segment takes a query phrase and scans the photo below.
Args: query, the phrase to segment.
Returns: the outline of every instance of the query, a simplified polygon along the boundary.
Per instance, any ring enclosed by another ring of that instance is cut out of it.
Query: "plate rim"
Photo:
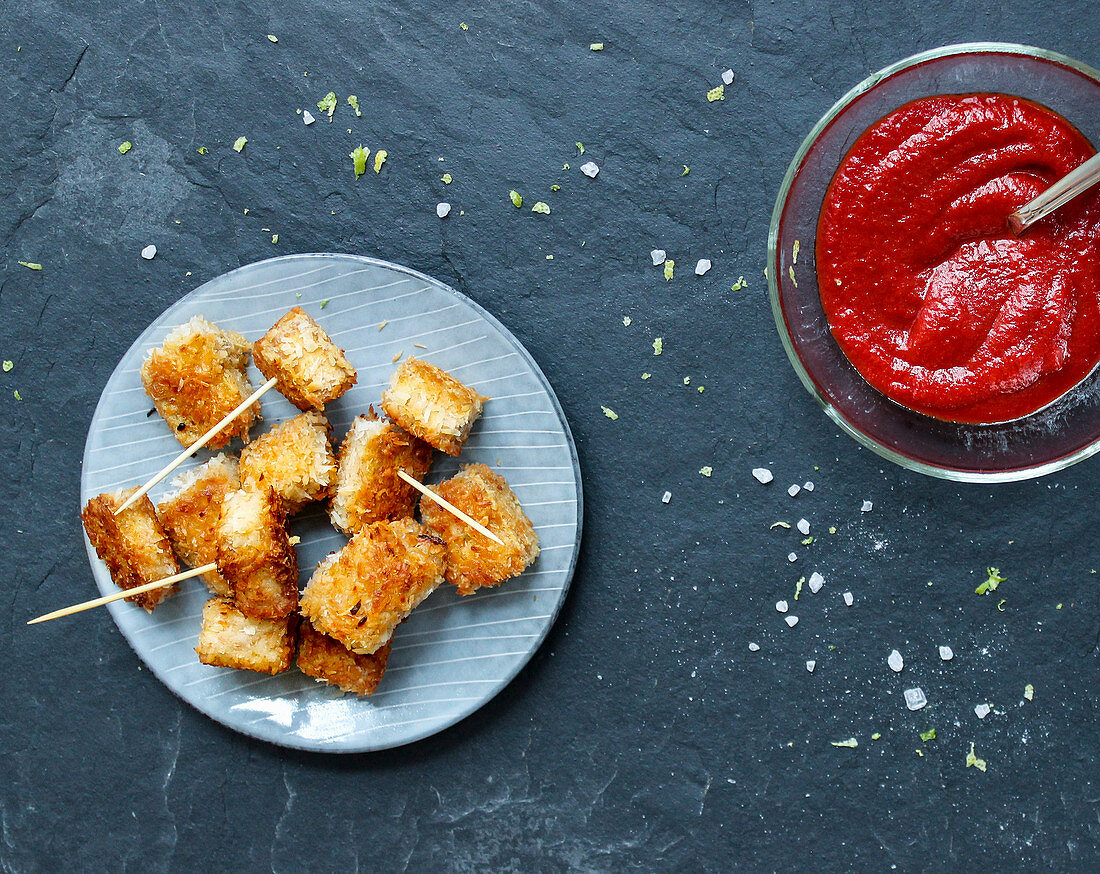
[[[299,739],[287,730],[276,739],[247,727],[234,725],[202,709],[184,696],[161,676],[161,672],[145,659],[119,620],[121,614],[129,605],[124,599],[108,604],[107,608],[117,629],[138,659],[168,691],[199,714],[233,732],[284,748],[324,754],[361,754],[408,746],[450,729],[489,703],[517,677],[541,648],[558,618],[572,585],[584,532],[583,480],[576,444],[567,418],[552,385],[529,351],[501,321],[472,298],[448,284],[415,269],[376,257],[336,252],[303,252],[277,256],[239,266],[211,278],[192,289],[151,320],[149,324],[129,345],[107,377],[88,425],[81,461],[79,504],[84,493],[89,493],[85,461],[89,452],[89,442],[102,413],[107,388],[119,365],[143,340],[156,324],[184,307],[191,297],[209,285],[241,273],[279,262],[318,260],[349,261],[384,268],[419,279],[461,300],[498,331],[526,362],[546,392],[563,430],[571,459],[576,496],[576,534],[561,591],[551,612],[526,654],[495,684],[474,702],[457,709],[450,718],[415,731],[405,738],[394,742],[348,744],[337,746]],[[100,560],[81,526],[92,578],[101,594],[111,594],[100,583],[94,567]]]

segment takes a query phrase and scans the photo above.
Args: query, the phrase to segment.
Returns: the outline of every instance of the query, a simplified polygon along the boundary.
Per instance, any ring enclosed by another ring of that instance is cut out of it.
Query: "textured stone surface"
[[[1100,863],[1096,692],[1098,621],[1095,461],[1037,482],[993,488],[950,486],[890,467],[837,433],[796,381],[775,335],[762,274],[767,223],[775,192],[798,141],[834,100],[868,73],[917,50],[983,37],[1042,44],[1096,65],[1099,28],[1080,4],[923,3],[892,10],[868,3],[351,3],[28,2],[8,6],[0,26],[0,126],[8,136],[0,169],[0,356],[16,364],[0,377],[0,466],[9,499],[0,520],[4,677],[0,682],[0,865],[5,871],[700,870],[1095,870]],[[444,734],[398,751],[346,759],[290,753],[232,734],[182,705],[143,669],[103,611],[27,629],[26,618],[92,594],[75,506],[84,434],[100,390],[122,352],[153,317],[196,285],[230,268],[279,253],[330,250],[379,255],[450,281],[503,319],[542,364],[572,421],[586,478],[587,532],[573,591],[548,642],[514,683],[479,713]],[[801,593],[793,629],[773,607],[815,568],[830,581],[819,594]],[[390,152],[383,172],[354,179],[348,153],[358,144]],[[972,594],[990,564],[1009,578],[992,598]],[[902,690],[919,684],[930,702],[919,714],[906,711]],[[737,73],[722,102],[704,99],[728,67]],[[342,99],[331,124],[314,105],[330,89]],[[678,263],[671,283],[649,259],[656,247]],[[894,646],[907,653],[904,675],[889,672],[884,659]],[[771,522],[811,521],[815,543]],[[988,772],[963,767],[972,741]],[[787,486],[813,479],[816,489],[788,498]],[[760,486],[752,468],[770,467],[777,481]],[[699,257],[715,263],[704,278],[691,275]],[[312,109],[319,120],[307,128],[295,109]],[[587,159],[601,167],[595,180],[579,173]],[[979,723],[972,708],[983,701],[995,709]],[[361,119],[342,100],[357,93]]]

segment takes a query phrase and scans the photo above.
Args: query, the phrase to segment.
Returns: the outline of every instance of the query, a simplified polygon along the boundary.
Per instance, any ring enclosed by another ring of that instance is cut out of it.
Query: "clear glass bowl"
[[[1100,72],[1067,57],[1038,48],[1002,43],[972,43],[944,47],[909,57],[869,77],[842,97],[813,128],[798,150],[783,181],[774,210],[769,235],[768,279],[773,311],[781,339],[798,376],[832,419],[865,447],[906,468],[949,480],[983,482],[1022,480],[1060,470],[1100,451],[1100,368],[1044,410],[1015,421],[991,425],[958,424],[931,418],[894,403],[869,385],[852,366],[832,337],[819,297],[815,261],[816,225],[826,190],[843,157],[864,129],[909,101],[930,95],[983,92],[1009,93],[1043,104],[1067,118],[1095,145],[1100,142]],[[796,240],[799,246],[797,265],[793,263]],[[789,276],[793,265],[797,284]]]

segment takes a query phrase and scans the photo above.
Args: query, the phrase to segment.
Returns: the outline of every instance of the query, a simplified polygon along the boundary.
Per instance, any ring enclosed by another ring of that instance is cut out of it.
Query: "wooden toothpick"
[[[277,380],[273,377],[264,384],[194,443],[185,450],[116,509],[113,515],[118,515],[146,494],[152,488],[166,477],[187,459],[193,455],[244,411],[276,384]]]
[[[28,625],[47,621],[87,610],[138,594],[167,586],[179,581],[197,576],[217,569],[216,563],[209,564],[129,589],[123,589],[115,593],[48,613],[28,621]]]
[[[446,510],[481,534],[499,544],[504,545],[500,538],[483,525],[405,472],[399,469],[397,473],[400,478]]]

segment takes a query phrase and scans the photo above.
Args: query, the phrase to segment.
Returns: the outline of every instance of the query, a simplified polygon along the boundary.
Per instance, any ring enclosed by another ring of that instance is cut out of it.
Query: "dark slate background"
[[[901,471],[839,435],[797,382],[777,340],[762,275],[768,219],[778,185],[800,139],[838,96],[870,72],[921,49],[978,38],[1039,44],[1098,65],[1100,28],[1087,3],[879,3],[423,2],[50,2],[6,3],[0,25],[0,128],[0,356],[16,363],[0,380],[0,471],[7,484],[0,524],[3,633],[0,649],[0,864],[4,871],[605,871],[646,870],[1095,871],[1100,863],[1097,679],[1099,545],[1094,535],[1096,461],[1039,481],[993,488],[952,485]],[[531,351],[555,386],[575,432],[585,479],[587,529],[573,589],[548,642],[504,693],[454,729],[401,750],[345,758],[289,752],[233,734],[181,704],[143,669],[104,611],[31,629],[26,618],[93,594],[77,516],[78,474],[86,428],[101,390],[121,354],[154,316],[205,279],[280,253],[341,250],[392,259],[450,282],[498,315]],[[826,589],[797,603],[800,625],[788,630],[772,605],[815,567],[827,575]],[[362,119],[345,105],[307,129],[296,112],[331,91],[360,96]],[[385,170],[354,181],[347,152],[357,144],[390,151]],[[989,564],[1002,568],[1004,607],[972,592]],[[815,525],[813,546],[769,524],[803,516]],[[510,188],[553,205],[548,218],[509,205]],[[678,261],[672,283],[648,263],[655,246]],[[704,99],[728,66],[738,75],[722,103]],[[900,693],[921,685],[931,704],[910,714]],[[990,765],[987,774],[963,766],[971,742]],[[784,487],[810,478],[817,489],[790,500]],[[778,477],[767,489],[749,476],[762,463]],[[901,676],[885,666],[893,647],[908,659]],[[576,170],[588,158],[603,168],[595,181]],[[701,280],[690,270],[700,256],[716,264]],[[987,700],[996,712],[979,722],[972,707]],[[444,223],[433,212],[443,198],[455,206]],[[954,646],[955,661],[940,663],[939,643]],[[855,735],[858,750],[829,745]]]

